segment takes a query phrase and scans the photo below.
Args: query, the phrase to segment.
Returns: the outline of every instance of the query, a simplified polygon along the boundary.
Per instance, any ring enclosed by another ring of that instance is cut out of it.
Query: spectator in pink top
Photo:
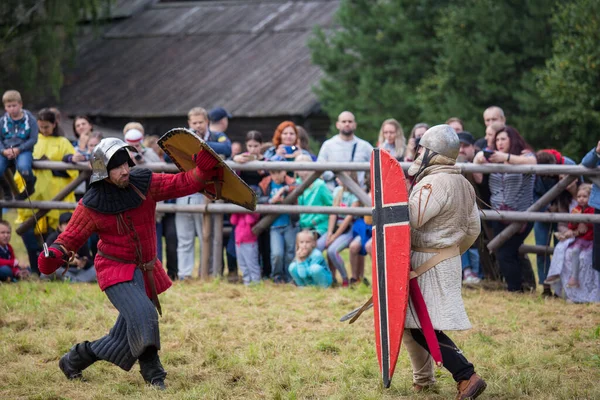
[[[238,265],[242,272],[243,284],[248,285],[253,282],[258,283],[261,279],[261,270],[259,262],[258,239],[252,232],[252,227],[260,220],[260,215],[255,213],[249,214],[231,214],[230,221],[235,228],[236,253]]]

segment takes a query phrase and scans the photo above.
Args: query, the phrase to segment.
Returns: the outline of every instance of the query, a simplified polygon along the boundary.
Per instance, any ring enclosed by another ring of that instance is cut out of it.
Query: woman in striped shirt
[[[516,211],[526,211],[533,203],[534,174],[492,173],[489,178],[490,198],[492,207],[497,210]],[[514,127],[508,125],[495,134],[494,147],[492,151],[481,152],[476,155],[474,163],[479,164],[492,163],[515,164],[537,164],[536,158],[532,149]],[[501,272],[506,281],[509,291],[523,291],[522,284],[522,270],[518,250],[532,229],[533,223],[523,223],[521,230],[504,243],[497,251],[497,257]],[[492,224],[495,235],[499,234],[506,226],[506,222],[496,221]],[[474,174],[474,179],[479,183],[483,178],[482,174]]]

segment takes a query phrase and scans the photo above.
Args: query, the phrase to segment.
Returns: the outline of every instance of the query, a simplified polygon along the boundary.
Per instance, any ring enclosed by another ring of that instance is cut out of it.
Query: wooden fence
[[[243,164],[227,162],[233,169],[243,171],[275,170],[298,171],[314,171],[307,180],[290,193],[283,205],[258,205],[256,212],[266,215],[257,223],[253,231],[257,234],[268,228],[277,214],[295,214],[308,213],[331,214],[340,213],[360,216],[371,215],[371,201],[366,192],[346,174],[351,171],[369,171],[369,163],[363,162],[314,163],[310,162],[263,162],[256,161]],[[482,220],[513,222],[487,244],[489,251],[493,252],[519,230],[522,222],[569,222],[600,223],[600,215],[538,212],[552,201],[574,180],[582,176],[600,185],[600,168],[589,169],[582,166],[550,165],[515,165],[493,164],[482,165],[457,163],[463,173],[515,173],[545,175],[567,175],[525,212],[486,210],[480,211]],[[299,206],[293,204],[301,193],[325,171],[332,171],[359,199],[366,206],[354,208]],[[67,170],[78,170],[82,171],[79,177],[65,188],[51,201],[22,201],[0,202],[2,208],[34,208],[38,219],[53,209],[73,209],[77,204],[60,201],[90,175],[90,166],[85,163],[74,164],[46,161],[34,161],[33,166],[36,169]],[[204,247],[218,251],[222,245],[223,230],[222,219],[223,214],[250,212],[241,207],[220,202],[198,205],[159,204],[156,211],[174,213],[181,212],[192,213],[217,214],[216,222],[212,228],[213,245]],[[175,173],[179,171],[174,164],[153,163],[143,166],[155,172]],[[524,246],[521,250],[525,252],[544,253],[551,253],[553,249],[543,246]],[[21,235],[33,226],[35,220],[32,216],[15,230]],[[219,274],[222,268],[222,257],[213,257],[212,274]],[[208,257],[203,254],[203,261],[200,269],[202,278],[208,276]],[[401,163],[405,172],[411,163]],[[211,220],[207,217],[205,223]]]

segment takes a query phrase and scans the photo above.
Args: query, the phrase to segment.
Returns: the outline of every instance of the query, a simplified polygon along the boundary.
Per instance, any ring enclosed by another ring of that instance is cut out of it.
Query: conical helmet
[[[460,146],[459,138],[453,128],[445,124],[434,126],[427,130],[421,138],[419,142],[419,145],[436,153],[447,157],[454,160],[458,157]]]

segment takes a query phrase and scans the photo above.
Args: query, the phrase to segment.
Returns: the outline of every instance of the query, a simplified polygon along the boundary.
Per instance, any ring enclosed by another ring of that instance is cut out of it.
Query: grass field
[[[162,348],[161,357],[167,373],[167,392],[159,392],[145,386],[136,365],[129,373],[105,362],[98,362],[83,372],[87,381],[68,381],[58,368],[58,359],[76,342],[95,339],[107,333],[118,314],[97,285],[32,282],[0,285],[0,398],[5,399],[399,399],[450,399],[455,397],[455,384],[446,370],[438,370],[437,392],[415,395],[411,388],[411,372],[407,354],[402,351],[391,389],[382,389],[374,347],[372,312],[367,312],[353,325],[338,323],[339,317],[365,301],[371,289],[363,285],[353,289],[303,289],[266,283],[249,288],[216,280],[209,283],[194,281],[177,283],[160,298],[165,315],[161,319]],[[600,399],[600,304],[588,305],[568,304],[561,300],[540,298],[539,294],[512,295],[502,291],[470,290],[463,292],[468,313],[474,328],[468,332],[448,332],[488,383],[488,390],[479,398],[500,399]]]

